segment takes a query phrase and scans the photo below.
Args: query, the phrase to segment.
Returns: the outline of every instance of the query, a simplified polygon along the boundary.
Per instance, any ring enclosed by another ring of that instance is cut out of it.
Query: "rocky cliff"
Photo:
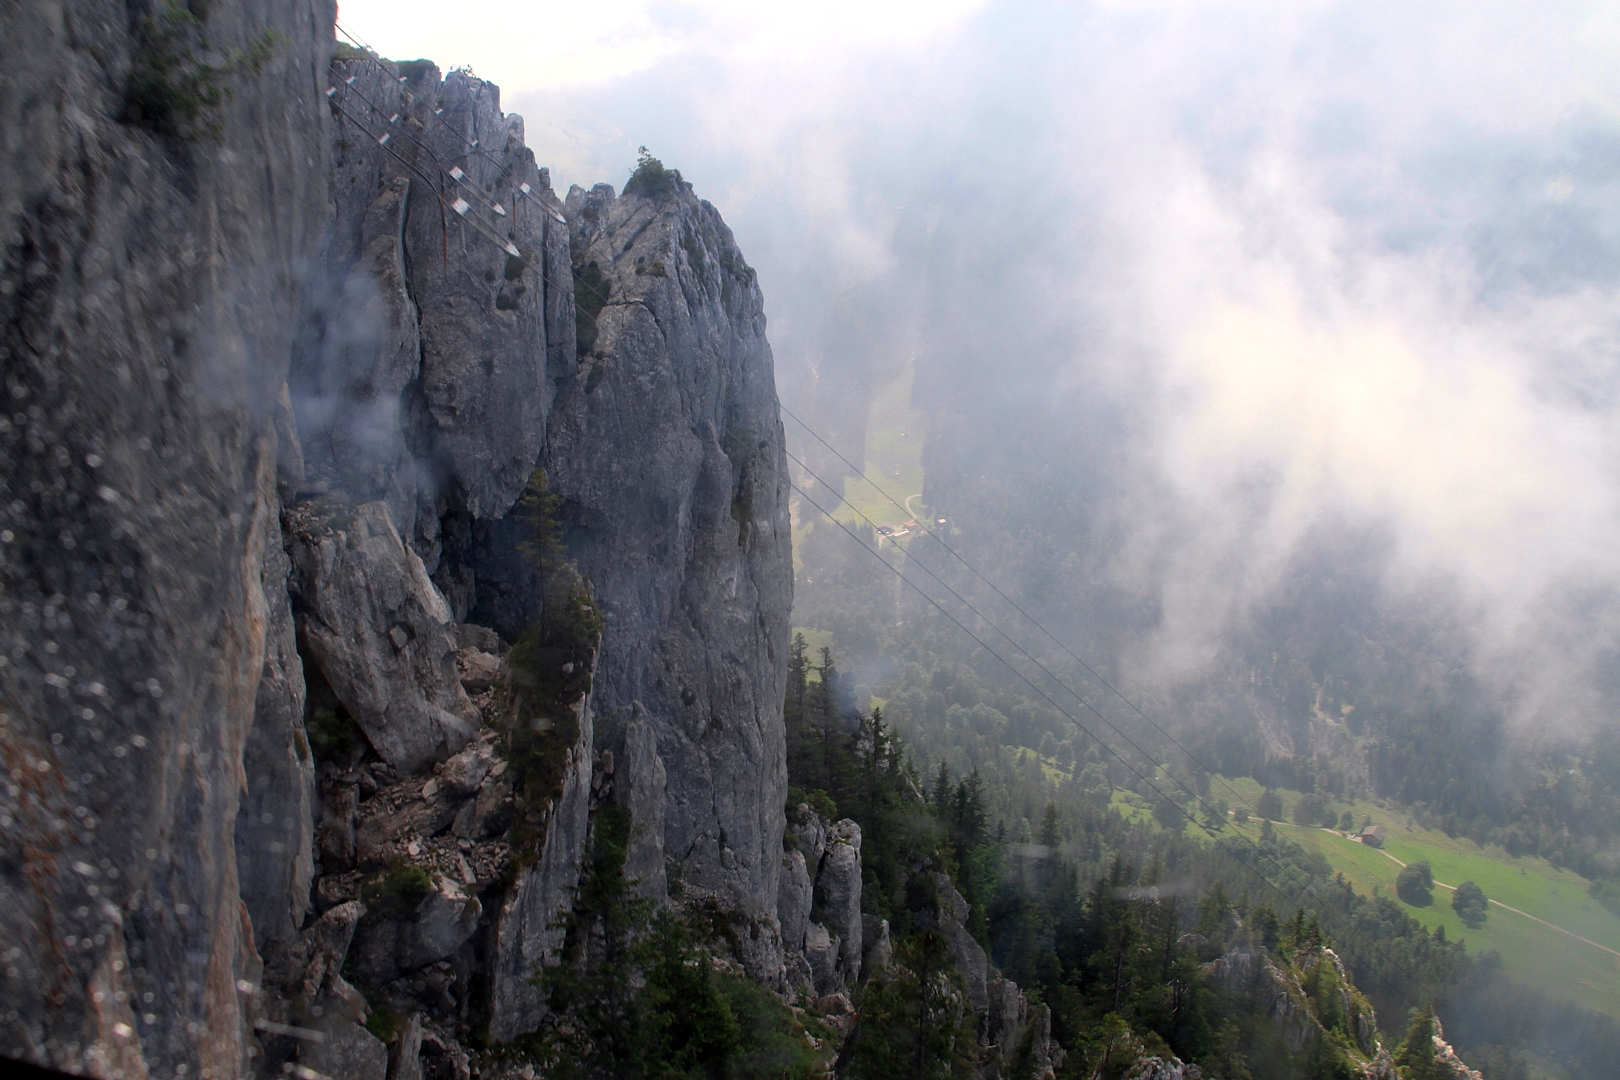
[[[504,1039],[534,1027],[545,1005],[527,979],[554,946],[596,805],[616,802],[634,819],[627,869],[647,896],[699,898],[739,928],[739,962],[768,983],[786,985],[777,907],[785,785],[781,710],[791,579],[783,446],[759,288],[719,215],[674,174],[644,167],[621,196],[605,185],[558,200],[492,86],[463,74],[333,52],[330,4],[225,0],[182,8],[76,1],[7,13],[0,51],[0,203],[6,247],[0,287],[0,753],[0,1052],[91,1075],[239,1076],[302,1067],[337,1077],[465,1075],[469,1033]]]
[[[323,101],[332,12],[328,3],[216,3],[204,27],[185,11],[73,1],[7,7],[0,51],[0,211],[5,249],[0,281],[0,369],[6,406],[0,432],[0,747],[7,775],[0,812],[0,1050],[67,1068],[112,1075],[238,1075],[253,1044],[245,1006],[257,963],[242,884],[283,922],[293,918],[310,867],[297,842],[274,853],[277,865],[239,874],[235,838],[249,747],[276,756],[293,816],[311,795],[302,766],[285,756],[303,679],[290,655],[279,520],[277,424],[301,301],[298,269],[318,251],[328,216],[326,160],[330,126]],[[238,78],[243,92],[216,92]]]

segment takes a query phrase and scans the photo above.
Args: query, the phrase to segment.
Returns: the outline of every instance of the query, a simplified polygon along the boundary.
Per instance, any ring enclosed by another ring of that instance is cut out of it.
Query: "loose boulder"
[[[369,918],[361,927],[356,937],[356,969],[365,984],[380,986],[392,981],[401,975],[448,957],[477,930],[482,909],[478,900],[465,892],[460,884],[440,875],[434,875],[432,889],[407,919]]]
[[[448,605],[429,578],[421,559],[402,542],[386,503],[378,501],[334,513],[330,527],[317,531],[306,516],[293,544],[295,603],[300,639],[323,678],[382,759],[406,774],[460,750],[471,738],[480,720],[456,673],[456,633]]]

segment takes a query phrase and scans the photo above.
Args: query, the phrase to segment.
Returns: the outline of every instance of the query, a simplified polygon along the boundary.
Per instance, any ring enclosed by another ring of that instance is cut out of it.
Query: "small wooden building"
[[[1369,825],[1361,831],[1359,838],[1362,843],[1377,848],[1383,848],[1386,838],[1386,831],[1382,825]]]

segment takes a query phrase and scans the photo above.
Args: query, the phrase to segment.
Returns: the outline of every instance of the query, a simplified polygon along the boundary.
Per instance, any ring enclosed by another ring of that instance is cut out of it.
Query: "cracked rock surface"
[[[455,633],[449,606],[429,578],[421,558],[402,542],[386,502],[363,503],[319,535],[304,528],[302,513],[294,515],[295,596],[299,633],[309,657],[335,695],[384,761],[402,771],[413,771],[460,750],[470,739],[479,718],[457,675]]]
[[[759,287],[717,211],[676,180],[663,190],[614,197],[611,187],[569,193],[575,267],[597,298],[576,291],[593,306],[605,297],[590,324],[592,335],[554,400],[542,459],[560,504],[565,546],[593,588],[605,620],[595,705],[600,715],[641,715],[650,726],[666,773],[663,850],[682,864],[687,883],[724,893],[753,914],[775,914],[786,781],[782,713],[792,580],[785,449]],[[500,526],[489,528],[478,543],[481,601],[486,579],[497,628],[513,628],[533,587],[519,562],[499,555],[513,546]]]
[[[331,64],[331,4],[216,0],[178,32],[191,49],[245,50],[268,32],[277,44],[262,71],[237,71],[209,139],[125,112],[130,67],[153,52],[139,19],[109,0],[22,6],[0,39],[0,207],[7,239],[0,275],[0,356],[11,406],[0,422],[0,748],[10,783],[0,789],[0,1054],[104,1075],[281,1075],[283,1066],[351,1077],[469,1076],[464,1040],[484,1021],[497,1040],[533,1029],[545,1007],[528,978],[553,945],[587,837],[599,717],[613,800],[632,812],[631,870],[644,896],[666,898],[665,865],[679,864],[689,894],[736,931],[735,964],[776,989],[787,981],[778,919],[785,770],[781,710],[792,586],[783,444],[759,287],[718,213],[679,182],[619,198],[606,186],[558,201],[494,86],[465,73],[350,56]],[[537,796],[498,738],[504,665],[518,639],[544,616],[523,492],[540,467],[551,479],[564,548],[606,617],[590,693],[571,700],[580,732],[536,768]],[[832,967],[859,965],[859,924],[844,919]],[[401,1017],[386,1046],[364,1024],[384,1008]],[[386,890],[413,898],[407,912],[377,906]]]

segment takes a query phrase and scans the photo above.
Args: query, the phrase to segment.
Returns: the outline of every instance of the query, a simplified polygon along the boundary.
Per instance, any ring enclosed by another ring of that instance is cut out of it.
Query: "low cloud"
[[[1479,675],[1524,722],[1578,726],[1599,718],[1620,625],[1620,446],[1620,14],[1592,4],[963,4],[830,6],[813,15],[758,15],[731,5],[631,5],[591,25],[559,24],[551,50],[575,50],[587,74],[528,46],[523,15],[493,56],[527,48],[529,61],[465,58],[497,78],[560,182],[622,181],[643,142],[722,209],[763,282],[784,399],[852,453],[861,451],[868,389],[915,361],[920,401],[981,420],[976,447],[1010,446],[1026,415],[1058,405],[1072,412],[1018,464],[1085,477],[1111,544],[1099,574],[1158,613],[1124,660],[1138,685],[1198,679],[1277,595],[1284,576],[1335,530],[1377,537],[1374,579],[1386,604],[1427,604],[1439,593]]]

